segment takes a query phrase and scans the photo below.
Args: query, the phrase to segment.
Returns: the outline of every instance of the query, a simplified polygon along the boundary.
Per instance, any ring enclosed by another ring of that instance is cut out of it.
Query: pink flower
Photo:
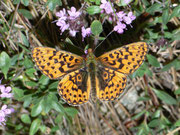
[[[77,32],[76,30],[68,29],[70,30],[69,33],[72,37],[75,37]]]
[[[11,114],[11,109],[7,109],[7,105],[3,105],[0,111],[1,111],[6,115]]]
[[[128,15],[123,17],[125,23],[127,24],[131,24],[134,19],[136,18],[131,11],[130,13],[129,11]]]
[[[0,125],[7,125],[5,124],[6,120],[5,117],[12,113],[11,109],[7,109],[7,105],[3,105],[0,111]]]
[[[126,28],[126,25],[120,22],[119,21],[115,27],[114,26],[114,31],[116,31],[120,34],[122,34],[123,33],[125,28]]]
[[[86,54],[88,54],[88,50],[87,49],[83,52]]]
[[[122,11],[121,11],[116,14],[118,18],[118,21],[123,21],[123,19],[126,14],[127,13],[125,13]]]
[[[100,8],[104,10],[107,14],[109,14],[113,13],[113,10],[111,4],[105,0],[101,0],[102,5],[101,3]],[[112,3],[112,5],[113,5],[113,4]],[[102,12],[103,12],[103,11],[102,10]]]
[[[73,19],[74,19],[80,16],[81,13],[78,11],[76,13],[76,8],[75,7],[71,7],[71,8],[72,9],[67,11],[70,17],[68,18]]]
[[[60,27],[61,33],[61,34],[66,30],[69,28],[69,24],[68,24],[63,20],[59,19],[57,23],[55,24]]]
[[[11,91],[11,87],[9,87],[9,86],[5,88],[5,86],[4,85],[0,85],[0,89],[2,94],[0,94],[0,97],[5,97],[10,98],[14,95],[12,93],[8,93]]]
[[[63,10],[60,10],[60,11],[56,13],[56,16],[63,19],[64,20],[66,20],[67,16],[66,11],[63,7]]]
[[[72,9],[67,11],[69,13],[67,14],[66,14],[66,10],[64,9],[56,13],[56,16],[59,17],[59,18],[56,23],[56,25],[60,27],[61,33],[62,34],[65,30],[69,30],[69,32],[70,36],[75,37],[77,32],[78,32],[82,29],[81,28],[84,24],[82,18],[81,16],[80,18],[81,12],[75,10],[77,9],[75,7],[71,7],[71,8]]]
[[[89,28],[85,29],[84,25],[81,29],[82,33],[83,41],[86,36],[90,36],[91,34],[91,28]]]

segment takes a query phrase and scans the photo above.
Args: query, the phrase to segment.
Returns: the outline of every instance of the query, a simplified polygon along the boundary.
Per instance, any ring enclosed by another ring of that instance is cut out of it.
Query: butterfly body
[[[34,48],[32,52],[32,56],[36,64],[43,73],[52,79],[56,79],[60,78],[61,79],[58,85],[58,92],[63,99],[70,105],[79,105],[85,103],[90,99],[90,94],[92,99],[95,95],[99,99],[108,101],[113,100],[119,97],[120,93],[122,93],[126,86],[127,79],[127,75],[133,73],[143,62],[147,53],[148,49],[148,45],[144,42],[136,42],[138,43],[133,43],[116,49],[111,51],[104,54],[97,58],[93,53],[91,49],[88,49],[88,53],[86,58],[73,54],[69,52],[63,51],[62,50],[58,51],[52,48],[40,47]]]

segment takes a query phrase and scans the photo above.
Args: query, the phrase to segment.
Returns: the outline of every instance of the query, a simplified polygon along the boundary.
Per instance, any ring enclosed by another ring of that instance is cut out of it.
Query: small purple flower
[[[118,21],[123,21],[123,19],[126,15],[127,14],[122,11],[121,11],[117,13],[116,14],[118,18]]]
[[[84,25],[81,29],[82,33],[83,41],[86,36],[90,36],[91,34],[91,28],[89,28],[85,29]]]
[[[0,110],[0,125],[6,125],[5,121],[6,123],[6,121],[5,117],[12,113],[13,111],[14,113],[14,109],[12,108],[9,109],[8,110],[7,105],[3,105]],[[12,89],[11,88],[10,86],[6,87],[4,86],[6,85],[1,85],[1,80],[0,83],[0,90],[2,94],[0,94],[0,97],[4,97],[9,98],[13,97],[13,95],[14,94],[10,93]]]
[[[56,13],[56,16],[65,20],[66,20],[67,16],[66,11],[63,7],[63,10],[60,10],[60,11]]]
[[[5,124],[6,120],[5,117],[12,113],[11,109],[7,109],[7,105],[3,105],[0,111],[0,125],[7,125]]]
[[[113,10],[111,5],[108,1],[104,0],[101,0],[102,5],[101,3],[100,7],[101,9],[105,10],[101,12],[104,12],[105,11],[108,15],[109,14],[113,13]],[[112,3],[112,5],[113,5],[113,4]]]
[[[56,25],[60,27],[61,33],[62,34],[65,30],[69,30],[69,34],[73,37],[75,37],[77,32],[79,32],[80,31],[82,26],[84,26],[84,24],[81,15],[80,17],[81,13],[82,12],[76,11],[76,8],[75,7],[71,7],[71,10],[67,10],[68,15],[67,13],[66,15],[66,10],[64,9],[56,13],[56,16],[59,17],[59,18],[56,23]]]
[[[6,125],[5,122],[6,122],[5,117],[0,116],[0,125]],[[1,112],[0,114],[1,116]]]
[[[115,27],[114,26],[114,31],[116,31],[120,34],[122,34],[123,33],[125,28],[126,28],[126,25],[120,22],[119,21]]]
[[[65,24],[67,23],[63,20],[61,20],[59,19],[57,23],[55,24],[60,27],[61,33],[61,34],[66,30],[69,28],[69,24]]]
[[[130,13],[129,11],[128,15],[123,17],[125,23],[127,24],[131,24],[134,19],[136,18],[131,11]]]
[[[83,52],[86,54],[88,54],[88,50],[87,49]]]
[[[75,7],[71,7],[71,8],[72,9],[67,11],[70,17],[69,17],[71,20],[76,18],[80,16],[81,13],[78,11],[76,13],[76,8]]]
[[[7,105],[3,105],[0,111],[1,111],[6,115],[11,114],[11,109],[7,109]]]
[[[70,30],[69,33],[72,37],[75,37],[77,32],[76,30],[68,29]]]
[[[11,87],[9,87],[9,86],[5,88],[5,86],[4,85],[0,85],[0,90],[2,94],[0,94],[0,97],[5,97],[10,98],[14,95],[12,93],[8,93],[11,91]]]

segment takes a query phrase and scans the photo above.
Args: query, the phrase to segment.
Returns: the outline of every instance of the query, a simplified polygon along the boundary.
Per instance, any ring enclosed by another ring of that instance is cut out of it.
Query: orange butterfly
[[[52,48],[40,47],[34,48],[32,52],[32,56],[36,64],[42,72],[46,75],[51,79],[61,79],[58,85],[58,91],[61,96],[68,104],[73,105],[79,105],[87,102],[90,98],[90,93],[95,92],[97,97],[101,100],[107,100],[105,101],[113,100],[119,97],[125,88],[126,87],[127,75],[133,73],[137,69],[138,69],[143,62],[148,51],[148,45],[144,42],[136,42],[138,43],[133,43],[113,50],[104,54],[97,58],[96,58],[91,49],[88,50],[88,54],[86,58],[73,54],[69,52],[63,51],[62,50],[58,51]]]

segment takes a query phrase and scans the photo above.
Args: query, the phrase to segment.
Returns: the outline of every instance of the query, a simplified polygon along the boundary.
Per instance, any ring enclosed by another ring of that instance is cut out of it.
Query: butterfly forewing
[[[36,64],[41,71],[51,79],[56,79],[81,67],[82,66],[83,58],[79,56],[68,52],[62,51],[58,51],[52,48],[42,47],[35,47],[32,52],[32,56]]]
[[[148,51],[148,45],[144,42],[136,42],[138,43],[133,43],[116,49],[106,53],[97,58],[97,59],[103,66],[108,67],[114,70],[122,73],[127,74],[133,73],[136,69],[140,67],[140,66],[143,62]]]

